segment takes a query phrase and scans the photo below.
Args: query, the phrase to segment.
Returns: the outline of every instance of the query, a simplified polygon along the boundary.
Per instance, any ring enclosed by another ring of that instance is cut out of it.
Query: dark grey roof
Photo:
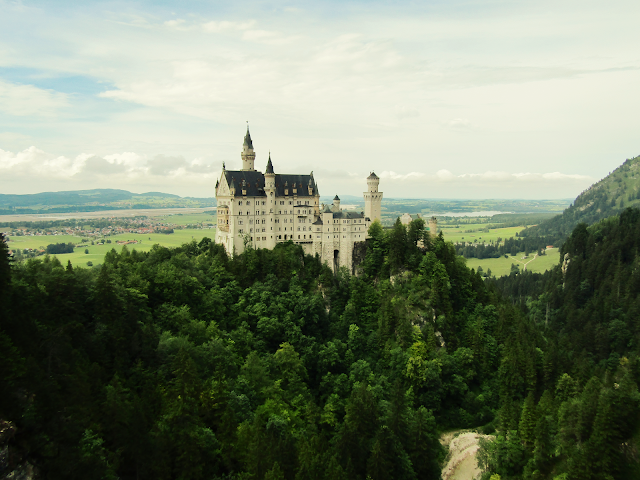
[[[246,134],[244,138],[244,145],[251,149],[253,149],[252,141],[249,130],[249,128],[247,125],[247,130]]]
[[[347,219],[364,218],[364,213],[360,212],[348,211],[341,211],[339,212],[334,212],[333,214],[333,218]]]
[[[333,200],[340,200],[340,199],[337,194],[336,195]]]
[[[270,153],[269,152],[269,157],[265,172],[266,174],[270,174],[274,173],[272,162],[270,157]]]
[[[242,190],[237,188],[237,185],[242,185],[242,181],[245,181],[247,196],[252,197],[265,196],[264,188],[265,184],[264,175],[262,172],[245,170],[237,171],[225,170],[223,172],[230,187],[232,184],[236,185],[236,191],[235,196],[242,196]],[[297,191],[296,194],[299,197],[309,197],[308,191],[309,183],[312,179],[310,175],[280,174],[275,174],[276,190],[276,196],[285,197],[285,184],[287,187],[288,192],[287,196],[293,197],[293,192],[294,184]],[[314,188],[313,195],[314,197],[318,189],[314,181],[311,182]]]
[[[367,179],[379,179],[379,177],[372,171]]]
[[[298,196],[309,196],[308,192],[309,182],[312,178],[311,175],[281,174],[276,174],[276,196],[284,196],[284,188],[287,184],[288,191],[288,195],[293,195],[293,188],[296,187]],[[314,189],[313,196],[315,196],[317,192],[317,186],[315,185],[315,181],[312,181],[312,185]]]
[[[313,221],[313,225],[323,225],[323,221],[319,218],[314,222]]]

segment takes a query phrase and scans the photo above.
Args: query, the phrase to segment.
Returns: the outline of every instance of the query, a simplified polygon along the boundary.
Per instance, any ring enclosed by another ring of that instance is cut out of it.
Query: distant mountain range
[[[204,198],[182,197],[177,195],[158,192],[149,192],[140,194],[118,189],[94,189],[86,190],[55,192],[48,192],[20,195],[0,194],[0,214],[57,213],[77,211],[92,211],[129,208],[159,208],[182,207],[211,207],[216,205],[215,198]]]
[[[543,222],[536,226],[523,230],[519,236],[554,236],[560,239],[567,238],[578,224],[582,222],[590,225],[608,217],[619,214],[622,210],[628,207],[640,207],[640,156],[626,160],[623,164],[601,180],[591,186],[577,197],[573,203],[563,213]]]

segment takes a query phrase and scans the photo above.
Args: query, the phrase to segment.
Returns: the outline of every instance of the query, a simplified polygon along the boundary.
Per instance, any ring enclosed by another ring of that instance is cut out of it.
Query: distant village
[[[175,229],[192,228],[203,228],[199,225],[179,225],[145,217],[127,218],[116,217],[74,222],[49,221],[45,222],[30,222],[20,225],[13,225],[3,228],[10,250],[16,260],[35,257],[48,253],[46,245],[50,243],[49,247],[58,244],[57,239],[49,237],[68,236],[80,237],[80,241],[72,245],[76,248],[97,245],[111,244],[112,240],[108,237],[129,233],[142,234],[172,234]],[[35,248],[12,248],[12,237],[44,237],[42,245]],[[116,240],[112,242],[119,245],[139,243],[135,240]],[[76,223],[73,225],[61,225],[61,223]]]

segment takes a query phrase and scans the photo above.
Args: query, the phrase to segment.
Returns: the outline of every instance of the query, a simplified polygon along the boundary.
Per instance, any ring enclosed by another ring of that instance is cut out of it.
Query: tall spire
[[[249,149],[253,149],[252,140],[250,134],[248,123],[247,121],[247,130],[246,134],[244,138],[244,143],[243,145],[248,147]]]
[[[242,170],[247,171],[255,171],[254,165],[255,155],[256,157],[253,147],[252,141],[249,130],[248,121],[247,124],[247,131],[245,137],[244,136],[243,150],[241,154],[241,157],[243,161],[243,166]]]
[[[270,156],[270,151],[269,154],[268,162],[267,164],[265,173],[268,174],[273,174],[274,172],[274,171],[272,163]]]

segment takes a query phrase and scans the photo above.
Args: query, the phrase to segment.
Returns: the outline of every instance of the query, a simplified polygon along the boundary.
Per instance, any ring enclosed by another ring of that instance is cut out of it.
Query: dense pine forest
[[[438,479],[446,452],[437,439],[447,429],[474,428],[496,436],[484,444],[478,456],[486,478],[568,479],[635,478],[638,468],[640,314],[640,211],[630,209],[590,227],[579,224],[563,246],[561,265],[543,275],[521,274],[485,281],[440,237],[430,238],[421,220],[384,230],[374,222],[357,276],[343,270],[335,274],[292,242],[278,245],[273,251],[250,249],[232,258],[208,239],[173,249],[156,246],[149,252],[111,251],[102,266],[84,270],[48,257],[12,265],[5,243],[0,241],[0,420],[5,426],[8,448],[0,458],[0,477],[27,462],[37,468],[42,478],[173,479]]]

